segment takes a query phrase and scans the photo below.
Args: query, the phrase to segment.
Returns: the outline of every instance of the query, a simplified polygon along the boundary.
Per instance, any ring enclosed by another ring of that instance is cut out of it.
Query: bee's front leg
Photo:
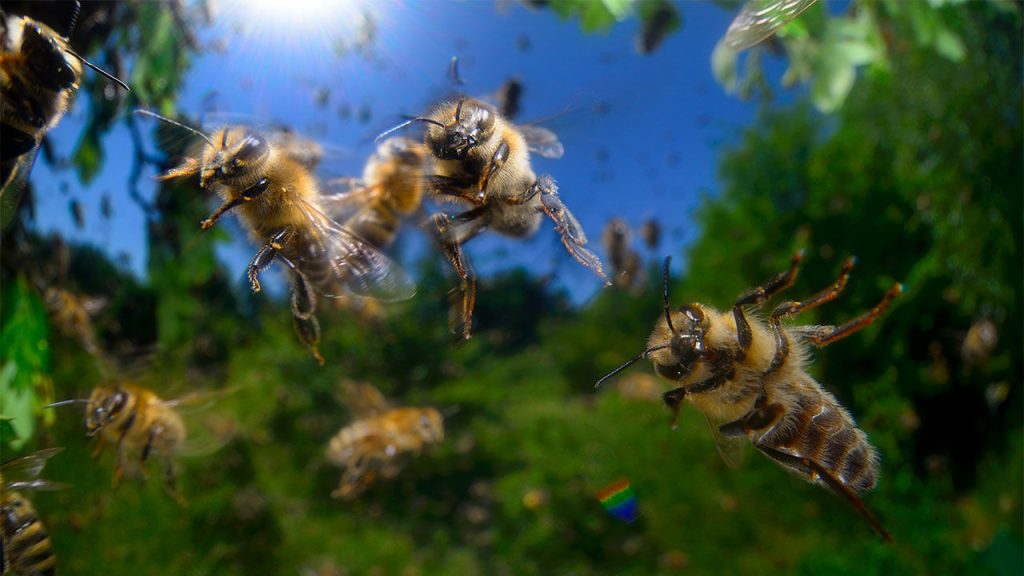
[[[452,265],[462,280],[461,286],[462,298],[461,312],[456,312],[454,307],[450,325],[451,330],[454,334],[461,324],[462,337],[468,341],[471,335],[473,310],[475,306],[476,280],[468,261],[463,255],[461,245],[484,230],[488,222],[484,216],[487,210],[482,206],[454,216],[442,213],[436,214],[430,219],[442,252]]]
[[[740,295],[734,303],[733,313],[737,329],[737,360],[741,361],[745,358],[752,341],[752,332],[743,308],[748,305],[760,306],[776,294],[790,287],[795,282],[799,265],[803,258],[802,250],[793,256],[788,270],[779,274],[767,282]]]
[[[258,276],[264,269],[270,265],[292,232],[292,228],[289,226],[283,228],[274,235],[256,254],[247,267],[247,276],[252,290],[255,294],[261,291],[261,287]]]
[[[508,141],[502,140],[486,167],[479,183],[478,194],[478,198],[481,200],[486,197],[486,193],[493,175],[500,170],[507,160],[510,152]]]
[[[590,269],[602,279],[607,287],[611,285],[611,281],[604,272],[600,259],[586,248],[587,239],[579,223],[558,196],[557,187],[551,177],[547,175],[542,175],[528,192],[528,196],[540,194],[541,208],[555,224],[555,228],[568,252],[580,263]]]

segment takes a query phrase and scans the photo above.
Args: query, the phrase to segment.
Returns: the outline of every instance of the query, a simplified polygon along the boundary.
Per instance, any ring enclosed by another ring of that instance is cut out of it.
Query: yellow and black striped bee
[[[863,329],[881,315],[902,291],[902,285],[894,284],[873,309],[839,326],[783,326],[781,320],[834,300],[844,289],[855,260],[848,258],[834,284],[805,300],[784,302],[775,308],[767,323],[747,315],[747,306],[759,306],[794,283],[802,254],[794,255],[789,269],[764,284],[739,295],[731,310],[724,313],[704,304],[691,303],[672,311],[668,295],[669,258],[664,263],[664,314],[656,323],[644,351],[601,379],[598,385],[640,359],[650,358],[657,374],[679,386],[662,394],[664,401],[677,416],[684,398],[707,417],[724,458],[730,461],[730,450],[745,439],[779,465],[846,498],[886,541],[892,538],[862,502],[859,494],[875,488],[879,476],[878,454],[849,413],[832,394],[806,372],[810,346],[823,347]]]
[[[7,14],[0,9],[0,226],[5,225],[14,212],[43,137],[57,124],[70,107],[79,88],[84,64],[128,90],[124,83],[89,63],[70,48],[67,39],[45,24],[28,17]]]
[[[47,490],[58,489],[59,485],[38,478],[47,460],[64,449],[51,448],[42,450],[28,456],[7,461],[0,465],[0,520],[3,524],[0,533],[0,568],[4,574],[27,576],[31,575],[50,576],[55,575],[56,560],[52,548],[52,543],[31,502],[21,494],[18,490]]]

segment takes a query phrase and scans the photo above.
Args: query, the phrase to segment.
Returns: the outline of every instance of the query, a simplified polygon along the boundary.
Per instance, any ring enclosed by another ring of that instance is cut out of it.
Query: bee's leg
[[[128,432],[133,425],[136,418],[137,412],[133,411],[124,422],[120,428],[120,433],[117,444],[118,464],[115,470],[114,481],[114,486],[116,487],[125,473],[126,461],[126,455],[124,447],[124,440]]]
[[[868,326],[889,307],[892,301],[902,293],[903,289],[902,285],[898,283],[892,286],[885,294],[882,299],[874,308],[858,317],[838,327],[825,327],[820,331],[808,332],[807,340],[820,348],[848,336]]]
[[[450,196],[478,206],[483,205],[483,198],[475,191],[479,183],[475,182],[438,175],[431,175],[426,178],[426,187],[429,192],[434,195],[445,196]]]
[[[674,412],[670,422],[672,427],[676,427],[682,401],[686,395],[706,393],[716,389],[734,377],[735,371],[732,359],[726,355],[721,354],[718,361],[712,365],[712,376],[687,387],[679,387],[668,391],[662,394],[663,401]]]
[[[541,208],[555,224],[555,228],[568,252],[580,263],[590,269],[604,281],[606,286],[611,285],[611,281],[604,272],[600,259],[586,248],[587,239],[579,223],[558,196],[557,187],[551,177],[543,174],[533,185],[527,195],[528,197],[539,193],[541,200]]]
[[[292,280],[292,293],[291,304],[293,315],[299,319],[306,319],[310,318],[314,315],[317,305],[317,297],[308,279],[304,273],[297,269],[293,269]]]
[[[770,318],[770,323],[775,341],[775,351],[772,362],[764,375],[765,377],[779,369],[783,364],[788,356],[789,350],[789,342],[782,330],[780,322],[781,318],[788,317],[815,308],[833,300],[839,296],[845,288],[850,272],[855,262],[855,258],[847,258],[843,265],[839,276],[832,285],[804,301],[790,301],[780,304],[773,312]]]
[[[164,477],[164,489],[179,505],[184,506],[188,505],[187,501],[178,489],[177,482],[176,464],[170,455],[164,455],[163,459]]]
[[[489,161],[479,182],[478,197],[481,201],[486,197],[486,193],[492,177],[504,165],[508,158],[510,151],[507,141],[502,140]]]
[[[241,204],[252,200],[268,190],[270,186],[270,182],[268,178],[263,178],[242,192],[239,196],[226,202],[216,209],[214,213],[209,217],[201,222],[201,228],[204,230],[210,229],[224,213]]]
[[[806,474],[810,481],[819,481],[832,491],[842,496],[858,511],[885,542],[892,542],[892,537],[872,513],[868,509],[856,492],[844,484],[820,464],[810,458],[794,456],[758,442],[754,442],[755,447],[772,459],[786,467]]]
[[[105,444],[105,436],[102,434],[100,434],[91,455],[92,458],[97,458],[101,453]]]
[[[475,306],[476,282],[472,269],[462,252],[461,245],[483,231],[487,225],[487,220],[482,217],[487,210],[483,207],[479,207],[454,216],[442,213],[435,214],[430,220],[433,226],[442,251],[462,280],[461,285],[462,299],[461,314],[453,314],[450,323],[450,328],[453,333],[457,331],[460,323],[463,337],[467,341],[471,336],[473,310]]]
[[[325,360],[319,351],[318,346],[321,332],[318,320],[314,315],[309,318],[305,319],[297,317],[293,317],[293,327],[296,334],[300,341],[310,352],[321,366],[325,365]]]
[[[752,340],[752,334],[750,326],[742,307],[749,305],[760,306],[774,295],[792,286],[796,278],[799,265],[803,258],[802,251],[795,253],[791,260],[791,264],[788,270],[779,274],[766,283],[741,294],[734,303],[733,312],[737,330],[737,340],[738,346],[737,361],[744,360]]]
[[[261,286],[257,276],[272,263],[278,252],[288,240],[292,230],[291,226],[286,226],[277,232],[264,246],[260,248],[247,267],[247,276],[252,290],[255,294],[261,291]]]

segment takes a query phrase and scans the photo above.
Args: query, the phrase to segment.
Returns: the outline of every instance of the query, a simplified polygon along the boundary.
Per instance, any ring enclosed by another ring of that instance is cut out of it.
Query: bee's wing
[[[0,191],[0,229],[6,228],[16,213],[39,148],[37,147],[25,153],[13,162],[8,159],[3,160],[3,187]]]
[[[774,34],[777,30],[796,17],[813,4],[816,0],[749,0],[733,21],[724,36],[723,41],[728,47],[738,51],[752,47]]]
[[[376,191],[374,187],[366,186],[359,178],[351,177],[341,177],[327,181],[325,187],[328,192],[320,197],[320,204],[325,214],[336,221],[342,221],[351,216],[366,204]]]
[[[526,140],[529,151],[546,158],[558,159],[564,155],[564,148],[555,133],[549,129],[534,125],[521,125],[516,127]]]
[[[346,382],[342,388],[342,399],[354,416],[359,419],[376,416],[390,410],[392,406],[378,389],[371,384],[365,383]]]
[[[63,450],[58,447],[40,450],[30,455],[6,461],[0,465],[0,471],[4,476],[4,487],[12,489],[56,489],[61,486],[37,478],[46,464],[47,460]]]
[[[705,414],[705,418],[714,440],[719,453],[726,465],[731,468],[735,468],[742,462],[744,454],[744,447],[747,442],[745,437],[725,436],[718,430],[722,422],[717,422]]]
[[[310,240],[318,244],[315,250],[305,257],[316,260],[322,259],[326,262],[285,261],[291,266],[300,270],[309,265],[326,264],[330,279],[314,283],[314,288],[322,295],[330,297],[340,297],[349,293],[384,301],[400,301],[412,298],[416,291],[415,283],[393,260],[367,242],[341,226],[314,206],[300,199],[298,204],[315,231],[315,237],[311,236]]]

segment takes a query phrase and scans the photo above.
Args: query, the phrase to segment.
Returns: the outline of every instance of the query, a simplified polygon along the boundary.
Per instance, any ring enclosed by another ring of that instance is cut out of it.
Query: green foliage
[[[48,327],[45,311],[39,298],[22,277],[3,287],[2,328],[0,332],[0,378],[0,418],[5,423],[12,448],[19,449],[34,435],[37,417],[45,404],[52,402],[52,386],[49,376],[50,356],[48,342]]]

